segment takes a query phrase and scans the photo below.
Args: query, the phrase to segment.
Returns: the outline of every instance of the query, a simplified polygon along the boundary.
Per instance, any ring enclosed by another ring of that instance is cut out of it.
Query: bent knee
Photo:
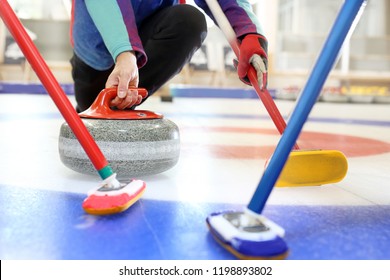
[[[180,32],[184,35],[199,38],[201,44],[206,37],[207,33],[207,26],[206,19],[203,13],[199,10],[193,6],[189,5],[178,5],[174,7],[176,8],[175,18],[174,16],[175,23],[178,27],[182,29],[183,32]]]

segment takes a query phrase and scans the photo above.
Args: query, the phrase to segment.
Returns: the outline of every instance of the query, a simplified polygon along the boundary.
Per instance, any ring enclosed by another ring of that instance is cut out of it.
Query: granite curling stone
[[[142,175],[154,175],[168,170],[178,163],[180,151],[180,140],[179,129],[175,123],[165,118],[160,114],[144,110],[114,110],[109,107],[109,103],[116,95],[116,88],[103,89],[89,109],[79,114],[83,122],[110,164],[119,179],[130,179]],[[65,121],[60,128],[59,149],[60,158],[63,164],[74,171],[84,174],[98,175],[93,165],[67,123]],[[147,94],[146,90],[138,88],[139,93],[145,98]]]

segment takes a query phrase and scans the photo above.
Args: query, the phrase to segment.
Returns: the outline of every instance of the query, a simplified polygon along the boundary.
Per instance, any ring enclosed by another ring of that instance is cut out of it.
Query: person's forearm
[[[143,49],[142,44],[139,38],[134,15],[127,16],[125,17],[124,13],[134,13],[130,1],[119,1],[119,3],[115,0],[98,1],[94,0],[85,0],[86,5],[89,13],[101,35],[108,50],[115,61],[119,54],[125,51],[134,51],[139,54],[138,57],[141,57],[139,64],[143,64],[144,62],[142,58],[145,55]]]
[[[264,33],[261,24],[257,18],[253,11],[250,3],[246,0],[220,0],[219,3],[221,7],[233,28],[237,36],[240,37],[246,34],[255,33],[264,35]],[[195,3],[206,12],[207,15],[215,21],[212,14],[209,9],[205,0],[195,0]]]

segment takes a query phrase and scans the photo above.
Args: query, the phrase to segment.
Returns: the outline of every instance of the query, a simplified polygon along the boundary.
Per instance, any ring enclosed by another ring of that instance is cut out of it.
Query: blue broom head
[[[225,247],[225,246],[235,255],[250,259],[253,258],[259,258],[270,259],[287,254],[289,248],[283,238],[284,234],[284,230],[278,225],[261,215],[255,218],[243,212],[231,211],[212,213],[206,220],[210,230],[214,237]]]

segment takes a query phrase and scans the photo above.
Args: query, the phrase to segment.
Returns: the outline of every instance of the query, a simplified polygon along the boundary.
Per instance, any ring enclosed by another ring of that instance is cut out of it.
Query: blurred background
[[[275,98],[295,100],[306,80],[342,4],[342,0],[319,1],[313,0],[252,0],[253,9],[262,24],[269,42],[269,82],[268,86]],[[339,102],[390,103],[390,17],[390,1],[382,0],[370,0],[352,36],[348,38],[333,71],[326,83],[320,98],[324,101]],[[60,83],[67,85],[72,83],[69,60],[72,54],[69,36],[69,31],[71,8],[71,0],[9,0],[10,3],[25,26]],[[173,79],[157,94],[166,95],[180,95],[183,90],[193,87],[240,88],[248,87],[238,80],[232,62],[234,55],[220,30],[209,20],[209,33],[202,47],[180,74]],[[0,26],[0,82],[10,93],[9,84],[18,83],[40,83],[1,21]],[[192,1],[187,1],[188,4],[195,5]],[[71,94],[71,86],[66,89]]]

